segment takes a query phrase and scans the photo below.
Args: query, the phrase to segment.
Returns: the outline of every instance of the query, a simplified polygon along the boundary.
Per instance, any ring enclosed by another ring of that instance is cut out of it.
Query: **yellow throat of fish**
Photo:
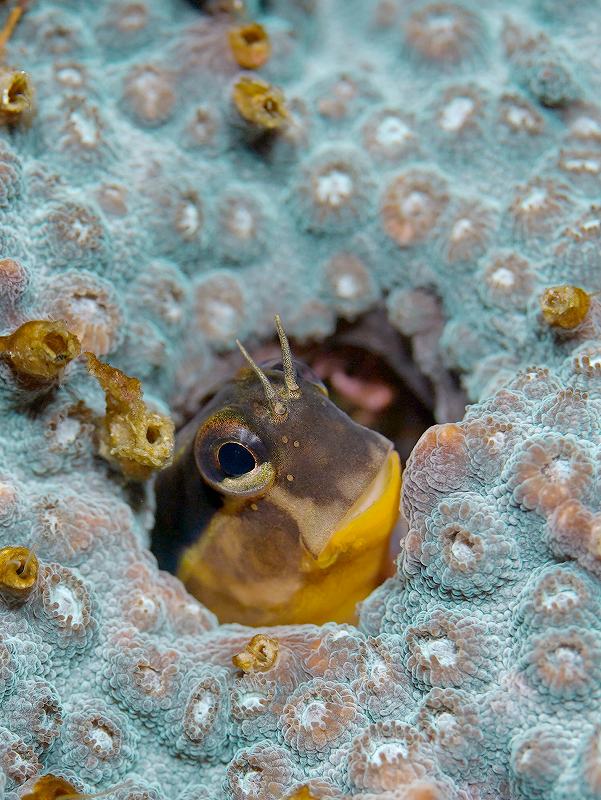
[[[303,568],[307,577],[306,583],[295,596],[293,606],[290,610],[297,618],[290,622],[310,621],[319,624],[329,621],[341,622],[356,622],[356,604],[366,597],[381,581],[386,565],[390,537],[399,515],[401,480],[400,458],[395,451],[391,451],[375,479],[350,510],[317,559],[305,554]]]
[[[285,592],[277,599],[267,591],[275,600],[265,604],[266,584],[258,581],[254,590],[252,574],[246,575],[243,584],[237,585],[235,580],[229,583],[222,566],[207,559],[211,534],[184,552],[178,570],[179,576],[191,592],[216,613],[221,622],[236,622],[252,625],[268,625],[337,622],[355,622],[357,606],[381,581],[387,565],[390,537],[399,515],[401,469],[398,454],[391,450],[376,477],[341,521],[317,559],[303,548],[295,568],[296,574],[282,574],[273,578],[280,587],[291,586],[290,592]],[[256,602],[251,604],[254,595]]]

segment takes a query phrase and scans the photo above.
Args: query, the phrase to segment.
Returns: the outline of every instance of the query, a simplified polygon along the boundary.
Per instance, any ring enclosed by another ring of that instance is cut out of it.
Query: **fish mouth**
[[[326,546],[317,558],[318,566],[322,568],[328,567],[343,554],[355,553],[379,546],[387,547],[389,536],[398,518],[400,506],[401,471],[399,454],[391,447],[376,476],[341,520]]]
[[[398,461],[398,454],[391,447],[378,472],[373,480],[343,518],[340,523],[339,527],[342,528],[352,521],[356,519],[384,497],[394,475],[393,461]]]

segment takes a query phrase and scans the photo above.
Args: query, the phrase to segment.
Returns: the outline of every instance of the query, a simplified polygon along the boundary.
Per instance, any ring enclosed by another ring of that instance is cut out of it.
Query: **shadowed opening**
[[[44,336],[44,343],[54,356],[57,359],[65,357],[68,349],[66,341],[64,336],[57,332],[50,332]]]
[[[147,427],[146,434],[146,438],[149,444],[153,444],[159,439],[160,435],[160,431],[158,427],[152,425]]]

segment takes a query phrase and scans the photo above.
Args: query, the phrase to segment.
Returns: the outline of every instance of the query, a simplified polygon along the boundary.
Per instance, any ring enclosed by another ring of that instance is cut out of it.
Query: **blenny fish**
[[[177,573],[190,593],[215,612],[221,622],[236,622],[255,626],[298,623],[353,622],[357,605],[380,581],[386,567],[390,534],[398,517],[401,474],[399,458],[387,438],[354,422],[329,399],[325,386],[309,367],[294,359],[280,319],[275,317],[282,358],[258,365],[238,341],[247,365],[214,393],[198,414],[178,433],[174,463],[159,474],[156,486],[157,511],[152,546],[161,567]]]

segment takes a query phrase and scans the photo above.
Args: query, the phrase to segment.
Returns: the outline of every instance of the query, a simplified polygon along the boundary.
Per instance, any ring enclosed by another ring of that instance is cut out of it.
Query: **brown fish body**
[[[331,402],[317,379],[301,365],[296,365],[296,396],[290,397],[281,367],[262,370],[276,394],[268,404],[264,387],[252,368],[245,368],[217,393],[178,437],[175,464],[159,475],[157,483],[157,519],[152,544],[161,564],[177,572],[190,592],[215,612],[221,621],[256,625],[353,620],[356,603],[377,586],[387,553],[389,535],[397,516],[400,481],[399,461],[388,439],[355,423]]]

